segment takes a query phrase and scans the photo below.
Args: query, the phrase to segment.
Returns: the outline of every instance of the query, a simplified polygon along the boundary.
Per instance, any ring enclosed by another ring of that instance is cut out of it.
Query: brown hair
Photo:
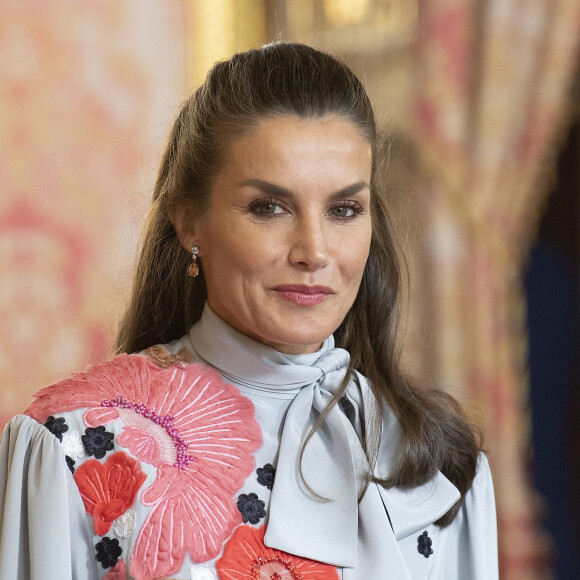
[[[351,353],[350,371],[357,370],[367,377],[378,400],[389,404],[400,422],[402,434],[396,460],[388,477],[373,479],[387,487],[411,488],[426,483],[440,469],[461,492],[462,498],[438,523],[444,527],[453,520],[475,475],[479,446],[473,430],[466,422],[456,401],[441,392],[415,388],[401,373],[396,338],[401,269],[380,178],[380,150],[372,107],[362,84],[347,66],[332,56],[304,45],[291,43],[276,43],[238,54],[214,66],[203,84],[183,105],[171,131],[156,183],[130,303],[122,322],[117,340],[117,352],[137,352],[158,343],[166,343],[185,334],[191,325],[199,319],[207,294],[202,268],[198,278],[184,276],[191,257],[181,245],[169,216],[175,207],[187,207],[194,220],[201,219],[207,208],[209,191],[231,137],[246,130],[265,118],[279,116],[295,116],[306,119],[337,115],[347,118],[359,129],[372,146],[371,201],[372,236],[369,256],[356,300],[335,335],[336,343]],[[376,431],[365,434],[365,448],[372,465],[376,459],[379,439],[380,417],[376,417]],[[313,429],[321,425],[330,409],[344,394],[346,380]]]

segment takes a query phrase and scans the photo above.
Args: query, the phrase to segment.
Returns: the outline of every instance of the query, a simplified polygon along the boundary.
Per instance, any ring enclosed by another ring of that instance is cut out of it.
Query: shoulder
[[[171,391],[180,390],[174,377],[203,378],[208,382],[217,383],[220,379],[218,372],[199,363],[192,363],[191,358],[185,350],[174,354],[162,346],[156,346],[138,354],[121,354],[107,361],[87,367],[84,371],[73,374],[67,378],[43,388],[34,395],[34,400],[23,412],[43,425],[51,415],[89,408],[106,408],[117,407],[128,402],[135,405],[146,405],[155,399]]]

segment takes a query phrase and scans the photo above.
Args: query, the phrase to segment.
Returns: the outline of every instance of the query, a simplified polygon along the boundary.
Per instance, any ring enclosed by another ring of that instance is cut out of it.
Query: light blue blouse
[[[457,502],[461,494],[442,473],[423,486],[406,491],[370,484],[360,503],[358,499],[367,463],[358,437],[375,403],[366,379],[358,373],[348,384],[344,404],[336,405],[300,455],[303,440],[345,376],[350,356],[329,337],[317,353],[286,356],[233,330],[206,306],[202,318],[185,337],[168,345],[167,363],[143,367],[145,357],[125,355],[41,392],[27,414],[14,417],[5,430],[0,447],[0,571],[0,580],[134,579],[175,578],[197,580],[266,577],[267,566],[307,579],[393,579],[490,580],[498,578],[496,523],[492,481],[487,460],[481,454],[475,479],[453,524],[442,529],[433,524]],[[122,468],[142,483],[132,499],[119,500],[113,491],[87,491],[105,467],[108,475]],[[377,474],[388,474],[401,430],[391,410],[385,409]],[[111,445],[92,461],[81,434],[103,428],[110,434]],[[161,514],[177,507],[177,480],[195,504],[190,516],[172,520]],[[110,510],[118,517],[101,525],[98,535],[95,519]],[[60,431],[45,426],[47,414],[63,419]],[[160,387],[162,394],[133,378],[138,373]],[[206,490],[218,490],[208,503],[196,497]],[[165,412],[172,397],[192,404],[173,405],[171,415]],[[183,353],[202,365],[182,365]],[[328,501],[320,501],[306,488],[305,482]],[[123,455],[122,467],[113,465],[119,449]],[[208,368],[217,370],[226,385],[209,373]],[[217,549],[204,544],[219,538]],[[236,427],[236,412],[245,422]],[[103,546],[108,547],[115,547],[108,557]],[[208,422],[214,412],[220,421]]]

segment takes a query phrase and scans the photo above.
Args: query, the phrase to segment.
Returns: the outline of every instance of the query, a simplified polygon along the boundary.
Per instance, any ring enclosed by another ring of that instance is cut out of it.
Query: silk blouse
[[[303,440],[345,376],[350,356],[329,337],[318,352],[300,355],[284,355],[235,331],[206,306],[201,319],[184,338],[137,355],[120,355],[39,391],[24,413],[13,418],[4,430],[0,450],[0,580],[150,580],[170,578],[185,580],[291,579],[296,580],[409,580],[413,579],[488,580],[498,579],[496,523],[492,479],[485,455],[479,456],[477,474],[456,519],[444,529],[433,524],[461,497],[457,489],[441,472],[426,484],[410,490],[386,489],[372,482],[359,502],[368,465],[359,439],[376,403],[365,378],[357,373],[350,379],[346,393],[301,452]],[[401,434],[394,413],[384,408],[377,474],[387,475]]]

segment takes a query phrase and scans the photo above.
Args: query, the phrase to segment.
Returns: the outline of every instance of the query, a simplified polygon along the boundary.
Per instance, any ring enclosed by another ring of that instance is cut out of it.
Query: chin
[[[272,333],[265,333],[267,337],[263,341],[273,346],[282,352],[293,350],[291,351],[313,352],[319,349],[322,343],[332,334],[332,330],[328,329],[328,331],[322,329],[319,331],[313,331],[312,327],[309,327],[303,331],[298,328],[291,332],[286,331],[281,333],[272,332]]]

